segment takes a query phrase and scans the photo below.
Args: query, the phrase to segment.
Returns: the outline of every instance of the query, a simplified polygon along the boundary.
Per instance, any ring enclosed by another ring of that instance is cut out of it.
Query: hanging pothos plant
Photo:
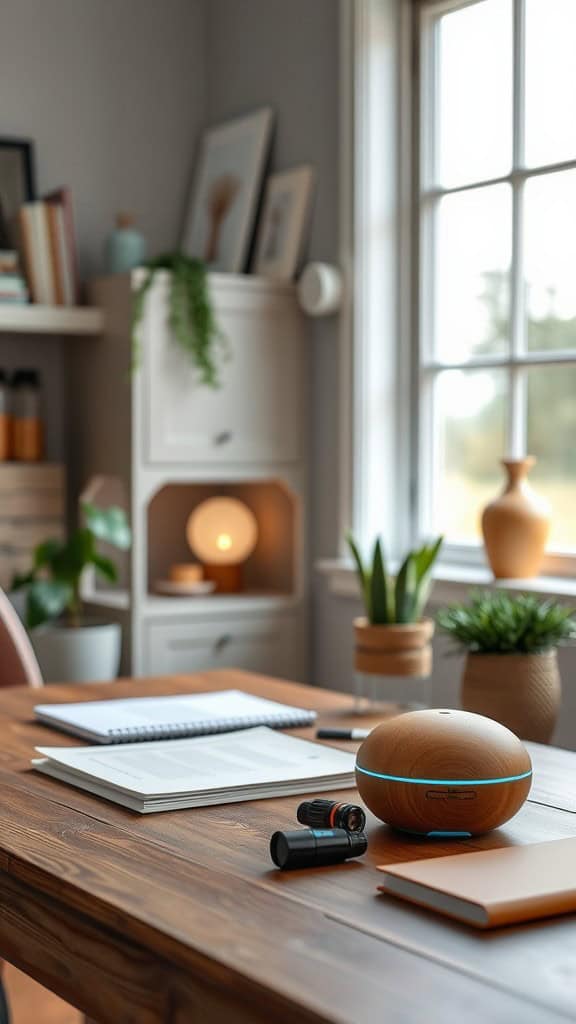
[[[140,363],[140,348],[138,329],[143,317],[146,297],[158,271],[169,271],[171,275],[168,322],[175,340],[190,357],[202,384],[214,388],[220,387],[219,371],[225,351],[225,340],[216,323],[208,289],[207,273],[205,265],[202,261],[188,257],[182,252],[166,253],[144,264],[145,275],[135,294],[133,308],[133,367],[137,368]]]

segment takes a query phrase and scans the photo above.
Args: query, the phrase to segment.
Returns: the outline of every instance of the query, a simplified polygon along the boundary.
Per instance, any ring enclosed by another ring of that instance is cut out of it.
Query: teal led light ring
[[[462,780],[427,778],[418,778],[399,776],[377,772],[367,769],[356,763],[356,770],[366,775],[389,782],[407,783],[419,785],[448,786],[466,786],[471,787],[481,785],[489,785],[507,783],[523,780],[532,776],[532,769],[516,775],[483,779],[466,779]]]

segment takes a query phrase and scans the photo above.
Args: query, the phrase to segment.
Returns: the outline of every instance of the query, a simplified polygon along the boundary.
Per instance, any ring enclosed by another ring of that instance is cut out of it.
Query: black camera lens
[[[367,836],[361,832],[350,832],[336,828],[316,830],[307,829],[284,832],[278,831],[273,834],[270,844],[271,857],[276,866],[283,869],[303,868],[341,863],[347,859],[363,855],[367,848]]]
[[[362,832],[366,825],[366,816],[364,811],[360,806],[322,799],[317,799],[310,801],[306,801],[300,804],[297,810],[297,820],[302,824],[308,825],[313,828],[340,828],[350,832]]]

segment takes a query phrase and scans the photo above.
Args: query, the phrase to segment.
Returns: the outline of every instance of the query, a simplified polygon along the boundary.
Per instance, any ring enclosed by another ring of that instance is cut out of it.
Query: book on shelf
[[[0,304],[26,304],[29,300],[29,295],[25,280],[19,269],[17,252],[12,250],[0,250]]]
[[[20,228],[23,256],[31,295],[34,302],[49,305],[75,306],[79,297],[77,258],[72,210],[71,194],[69,188],[61,188],[41,199],[28,202],[21,207],[19,214]]]

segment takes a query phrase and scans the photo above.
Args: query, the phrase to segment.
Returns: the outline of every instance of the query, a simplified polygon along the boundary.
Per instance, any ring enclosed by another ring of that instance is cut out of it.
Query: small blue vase
[[[105,268],[107,273],[113,274],[124,273],[142,265],[146,256],[146,245],[144,237],[134,228],[134,220],[130,214],[121,213],[116,216],[116,228],[108,238],[105,245]]]

